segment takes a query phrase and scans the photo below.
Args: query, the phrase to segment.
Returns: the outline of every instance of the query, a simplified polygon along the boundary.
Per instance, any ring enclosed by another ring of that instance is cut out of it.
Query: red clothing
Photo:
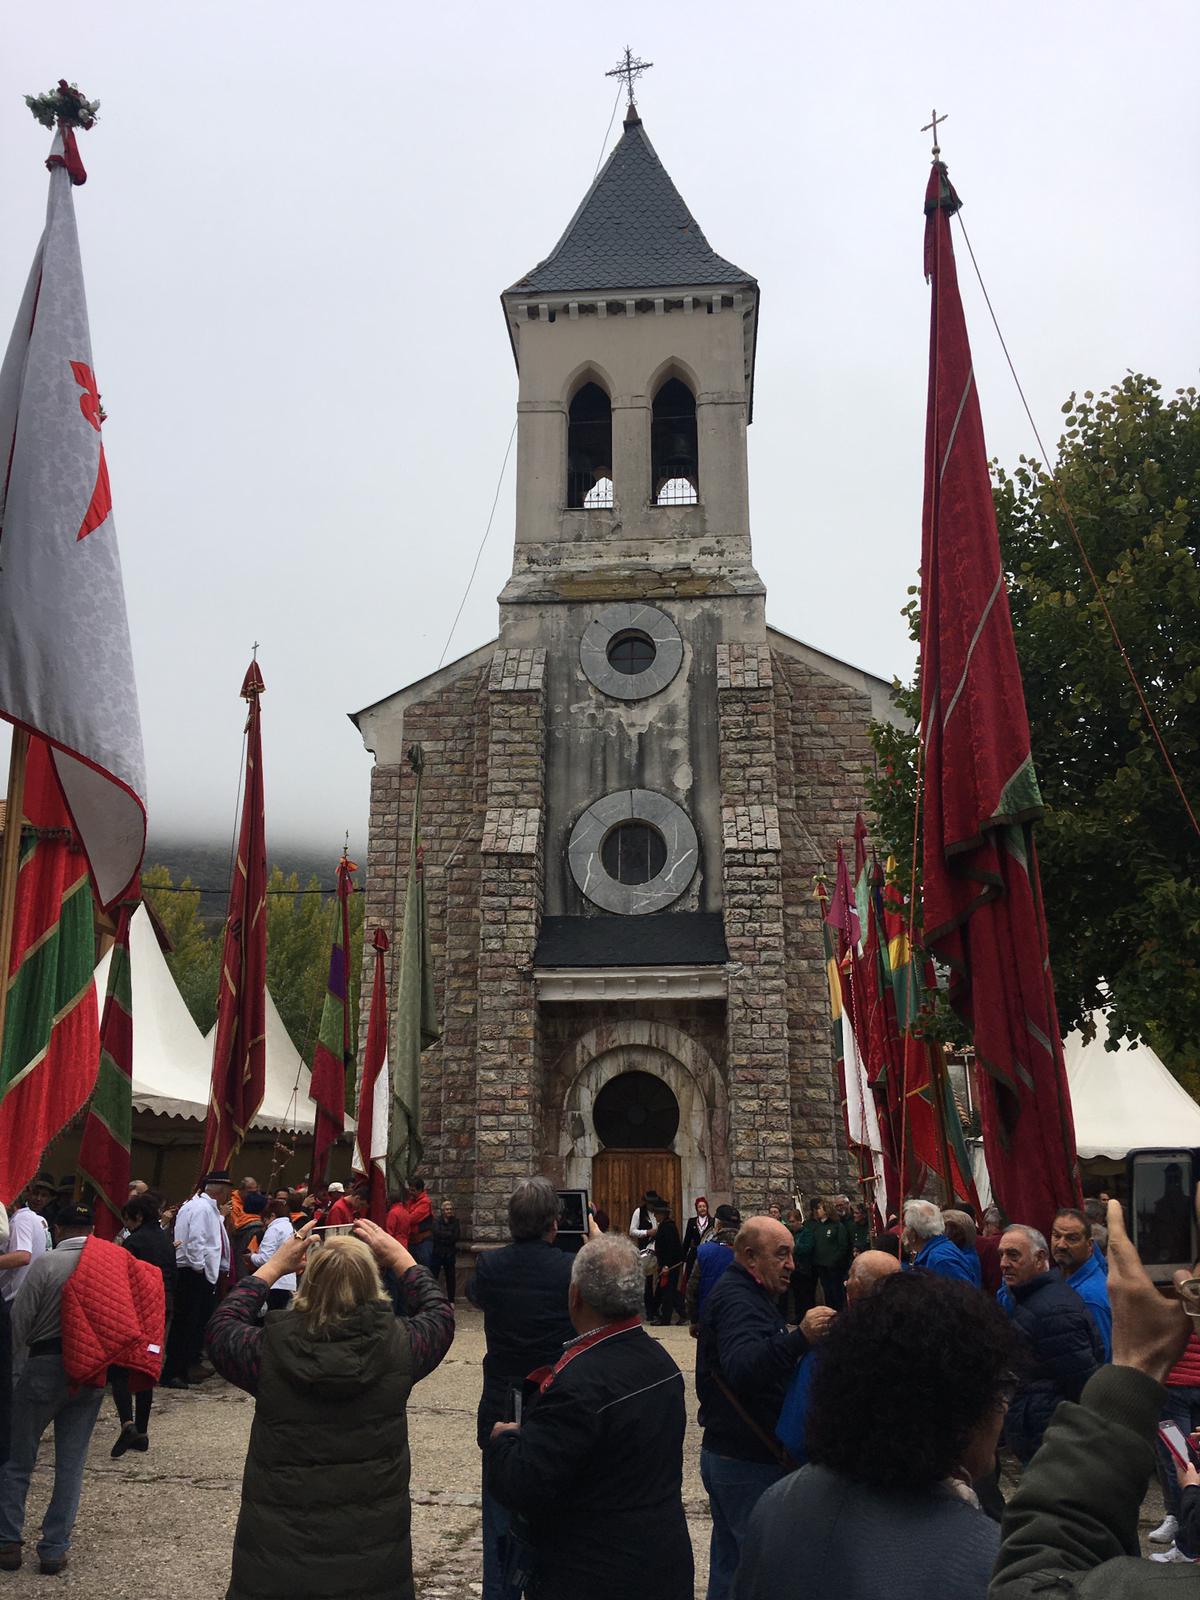
[[[1164,1381],[1168,1387],[1193,1387],[1200,1388],[1200,1340],[1195,1333],[1191,1333],[1180,1361],[1171,1369]]]
[[[1000,1235],[989,1236],[978,1235],[975,1242],[975,1249],[980,1261],[982,1278],[982,1287],[993,1296],[997,1294],[1002,1283],[999,1259]]]
[[[410,1234],[411,1245],[418,1245],[431,1237],[433,1222],[431,1202],[427,1193],[423,1191],[409,1204]]]
[[[130,1387],[145,1387],[156,1382],[161,1372],[165,1329],[165,1295],[163,1275],[158,1267],[109,1242],[90,1236],[83,1246],[77,1265],[62,1289],[61,1318],[64,1369],[71,1384],[103,1388],[110,1365],[121,1365],[142,1378]]]
[[[385,1223],[385,1231],[407,1248],[411,1227],[411,1220],[409,1211],[402,1202],[397,1202],[389,1208]]]
[[[339,1196],[326,1213],[324,1220],[325,1226],[344,1225],[352,1223],[356,1220],[356,1213],[345,1196]]]

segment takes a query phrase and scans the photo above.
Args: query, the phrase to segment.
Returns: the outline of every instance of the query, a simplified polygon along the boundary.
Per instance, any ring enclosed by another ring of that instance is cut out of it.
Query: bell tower
[[[422,1114],[429,1178],[471,1211],[476,1242],[502,1237],[506,1200],[518,1178],[539,1171],[570,1187],[586,1187],[622,1229],[647,1187],[668,1198],[681,1221],[698,1193],[754,1209],[845,1180],[830,1048],[828,993],[812,882],[860,810],[869,716],[886,715],[887,685],[766,626],[764,586],[752,564],[746,435],[752,416],[760,290],[752,275],[715,252],[666,172],[632,103],[617,144],[551,252],[500,296],[519,381],[516,524],[512,571],[499,598],[499,638],[356,714],[374,757],[367,913],[399,939],[413,789],[404,751],[413,739],[425,744],[423,835],[436,986],[444,1007],[444,1038],[422,1058]]]

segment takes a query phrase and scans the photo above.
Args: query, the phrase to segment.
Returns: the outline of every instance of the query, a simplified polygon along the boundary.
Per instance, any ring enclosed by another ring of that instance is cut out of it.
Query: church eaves
[[[513,294],[540,293],[558,294],[658,288],[756,284],[752,275],[718,255],[711,247],[651,145],[635,109],[631,108],[622,136],[553,251],[507,291]]]

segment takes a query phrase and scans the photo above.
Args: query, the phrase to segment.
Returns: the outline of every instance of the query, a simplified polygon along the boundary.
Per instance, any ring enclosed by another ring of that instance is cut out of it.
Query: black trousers
[[[163,1382],[175,1378],[187,1379],[189,1370],[202,1358],[205,1328],[215,1306],[216,1286],[209,1283],[204,1273],[180,1266],[177,1271],[173,1317],[163,1368]]]
[[[848,1264],[839,1266],[820,1266],[817,1270],[826,1305],[836,1311],[841,1310],[845,1303],[845,1280]]]
[[[793,1311],[792,1320],[798,1325],[809,1310],[813,1309],[816,1299],[816,1280],[812,1273],[795,1272],[791,1280],[790,1289]]]
[[[455,1302],[456,1294],[456,1259],[454,1255],[439,1257],[435,1255],[432,1266],[432,1272],[435,1282],[442,1273],[445,1278],[447,1296],[451,1303]]]
[[[129,1371],[126,1367],[114,1366],[109,1369],[110,1383],[119,1418],[122,1424],[133,1423],[138,1433],[146,1435],[153,1401],[153,1388],[148,1388],[131,1393],[129,1382]]]

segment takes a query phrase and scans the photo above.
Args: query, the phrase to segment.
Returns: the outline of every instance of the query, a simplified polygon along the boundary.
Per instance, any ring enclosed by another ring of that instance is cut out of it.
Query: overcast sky
[[[76,200],[149,767],[151,835],[229,838],[242,735],[238,690],[254,639],[261,641],[268,841],[364,848],[370,760],[346,715],[435,669],[484,528],[513,419],[517,382],[497,295],[551,249],[621,129],[607,70],[627,43],[656,65],[638,87],[646,132],[714,248],[758,277],[763,295],[750,458],[754,551],[775,626],[887,677],[912,668],[901,608],[918,563],[928,310],[921,258],[930,107],[950,112],[941,141],[988,288],[1044,438],[1058,440],[1059,406],[1072,389],[1102,388],[1133,367],[1175,387],[1196,382],[1200,11],[1190,0],[983,5],[627,3],[517,11],[492,5],[238,3],[58,0],[8,10],[0,69],[0,323],[10,328],[45,211],[47,137],[21,103],[65,75],[102,104],[100,124],[81,140],[90,178]],[[969,269],[959,256],[989,449],[1007,463],[1034,446]],[[489,640],[511,556],[514,491],[511,460],[488,544],[449,658]]]

